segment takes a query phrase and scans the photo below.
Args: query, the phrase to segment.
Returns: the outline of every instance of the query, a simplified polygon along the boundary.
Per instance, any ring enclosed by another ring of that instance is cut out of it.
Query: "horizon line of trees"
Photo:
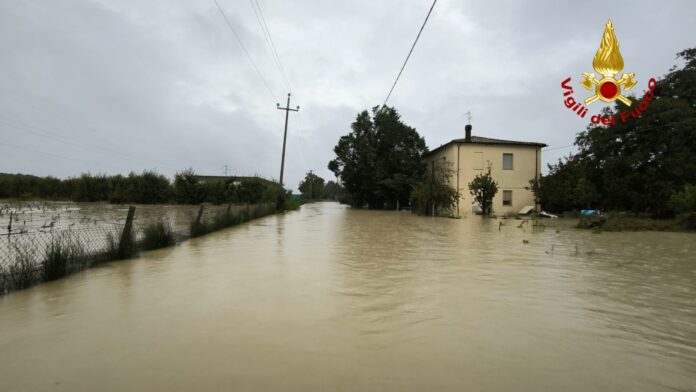
[[[327,182],[321,177],[312,172],[308,172],[303,180],[298,184],[298,189],[305,200],[342,200],[345,194],[345,190],[342,185],[337,182],[330,180]]]
[[[0,198],[63,200],[79,202],[98,202],[152,204],[172,203],[183,204],[198,204],[206,202],[214,204],[233,203],[259,203],[276,202],[279,186],[259,178],[249,178],[236,182],[231,179],[199,181],[193,169],[187,169],[177,173],[172,181],[155,171],[145,170],[141,174],[131,173],[127,175],[112,175],[84,173],[78,177],[62,179],[21,174],[12,174],[0,173]]]

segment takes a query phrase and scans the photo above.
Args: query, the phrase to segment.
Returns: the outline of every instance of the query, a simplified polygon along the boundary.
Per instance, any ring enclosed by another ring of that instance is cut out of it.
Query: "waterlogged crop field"
[[[123,205],[104,203],[85,203],[46,201],[39,202],[8,202],[0,203],[0,263],[13,260],[18,247],[36,254],[42,254],[54,238],[66,235],[84,239],[86,247],[100,248],[105,246],[106,237],[103,233],[111,233],[117,238],[126,220],[129,205]],[[160,220],[167,222],[178,236],[189,236],[190,224],[197,216],[200,209],[200,205],[133,205],[136,207],[133,224],[137,239],[141,238],[143,228],[148,224]],[[243,205],[205,205],[201,219],[203,222],[211,220],[215,214],[223,213],[229,208],[231,212],[247,207]]]
[[[84,203],[43,201],[41,202],[5,202],[0,204],[0,235],[4,236],[17,234],[44,233],[69,229],[75,230],[111,227],[125,223],[129,205],[124,205],[104,203]],[[175,232],[186,232],[192,219],[197,216],[200,205],[133,205],[136,207],[134,225],[138,229],[155,220],[162,219],[170,223]],[[208,219],[218,212],[227,210],[228,206],[205,205],[202,219]],[[242,205],[234,205],[231,209],[246,208]]]

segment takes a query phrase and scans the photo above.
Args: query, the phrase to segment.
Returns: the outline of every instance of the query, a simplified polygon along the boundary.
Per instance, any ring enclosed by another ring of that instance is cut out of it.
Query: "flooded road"
[[[696,391],[696,235],[679,233],[595,233],[558,226],[535,232],[516,221],[482,220],[475,216],[459,220],[416,217],[408,213],[351,210],[332,202],[304,205],[301,211],[265,218],[183,243],[178,247],[146,253],[137,260],[111,263],[64,279],[0,297],[0,391],[212,391],[438,391],[445,390],[498,391]]]

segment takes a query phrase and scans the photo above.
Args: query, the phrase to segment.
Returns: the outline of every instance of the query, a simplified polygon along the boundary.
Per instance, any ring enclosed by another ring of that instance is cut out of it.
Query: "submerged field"
[[[274,212],[273,204],[211,206],[177,205],[137,205],[130,225],[126,223],[129,206],[100,203],[27,202],[23,203],[6,203],[0,207],[0,218],[5,230],[0,236],[0,295],[17,290],[25,289],[39,283],[58,279],[110,260],[126,259],[134,257],[141,251],[171,246],[187,238],[199,236],[248,221]]]
[[[0,235],[7,235],[10,218],[12,216],[11,234],[46,232],[68,229],[74,230],[107,227],[124,224],[130,204],[88,203],[49,201],[7,202],[0,202]],[[136,209],[134,223],[135,227],[142,227],[155,220],[162,219],[169,221],[175,231],[182,231],[188,229],[190,221],[198,212],[200,205],[141,205],[135,204]],[[204,218],[211,217],[218,212],[227,210],[227,205],[207,205],[204,209]],[[244,205],[236,205],[235,208],[242,208]]]
[[[573,222],[564,220],[545,221],[545,227],[512,219],[433,219],[404,212],[355,210],[333,203],[306,204],[299,212],[273,215],[160,250],[144,253],[138,259],[109,263],[66,278],[0,297],[0,389],[11,391],[36,390],[103,391],[144,390],[425,391],[692,391],[696,383],[696,264],[693,234],[660,232],[596,232],[572,228]]]

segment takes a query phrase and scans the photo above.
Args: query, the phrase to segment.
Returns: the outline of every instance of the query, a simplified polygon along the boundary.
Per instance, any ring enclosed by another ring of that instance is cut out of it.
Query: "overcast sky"
[[[285,112],[276,109],[276,101],[284,104],[288,90],[277,68],[249,0],[218,0],[273,93],[267,89],[212,0],[0,0],[0,171],[67,177],[85,172],[114,174],[153,169],[170,176],[187,166],[202,174],[221,175],[228,164],[229,173],[278,179]],[[637,90],[645,90],[649,76],[661,77],[676,62],[675,53],[696,44],[696,1],[571,1],[439,1],[388,104],[396,107],[406,123],[416,128],[431,149],[463,134],[467,111],[472,111],[474,135],[543,142],[553,148],[570,145],[589,119],[580,119],[563,106],[560,82],[571,75],[576,85],[583,71],[593,72],[592,64],[607,18],[612,19],[625,63],[624,72],[636,72]],[[291,105],[301,105],[300,113],[290,115],[286,161],[286,186],[295,189],[306,171],[313,170],[328,180],[334,177],[326,167],[338,138],[348,132],[357,112],[382,104],[431,4],[431,0],[258,0],[294,93]],[[544,163],[553,162],[573,150],[566,147],[543,152]],[[590,115],[602,108],[598,101],[590,106]],[[577,97],[588,95],[576,87]]]

